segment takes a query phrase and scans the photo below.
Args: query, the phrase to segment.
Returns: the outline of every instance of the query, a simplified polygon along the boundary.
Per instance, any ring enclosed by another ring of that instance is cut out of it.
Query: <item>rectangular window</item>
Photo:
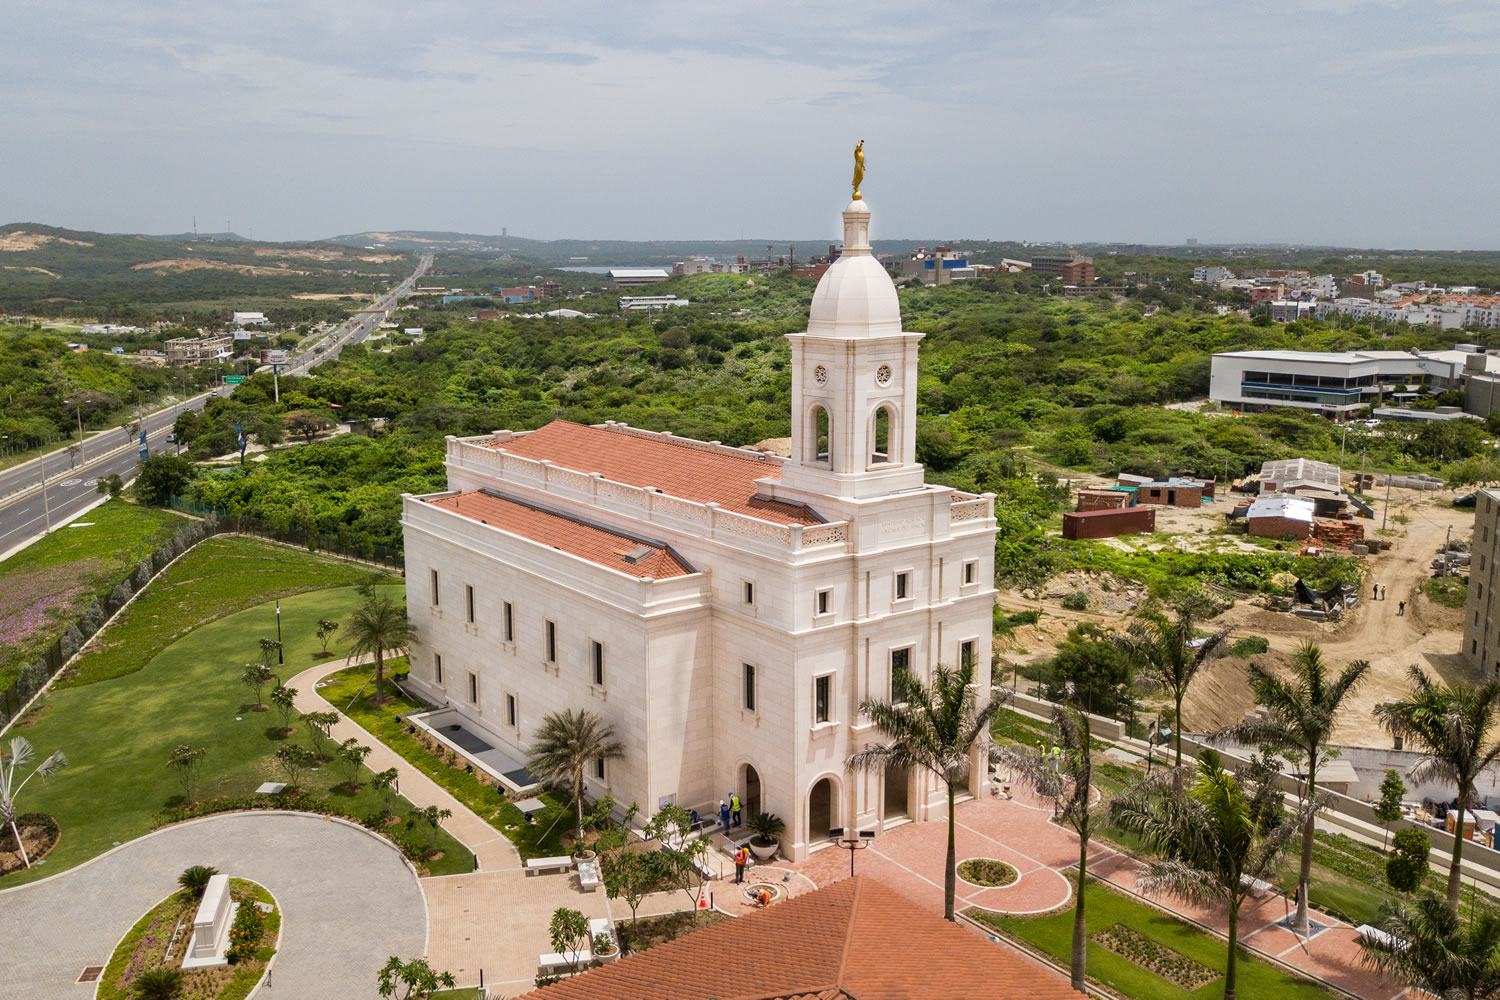
[[[434,669],[435,683],[441,686],[443,683],[443,673],[442,658],[440,654],[434,653]]]
[[[976,582],[977,576],[977,561],[970,560],[963,563],[962,570],[962,581],[964,585],[970,585]]]
[[[604,648],[601,642],[595,641],[592,644],[592,683],[598,687],[604,687]]]
[[[556,624],[550,620],[545,622],[545,654],[547,663],[556,663]]]
[[[814,685],[814,723],[826,723],[830,721],[831,698],[831,675],[826,675],[815,678]]]
[[[815,599],[815,615],[825,615],[831,612],[831,590],[825,589],[816,592]]]
[[[516,727],[518,723],[517,703],[516,696],[512,694],[506,694],[507,726]]]
[[[973,640],[966,640],[960,643],[959,650],[959,658],[960,666],[967,667],[976,667],[976,662],[975,651],[976,645]]]
[[[743,706],[746,711],[756,712],[756,667],[746,662],[743,666],[743,685],[744,691]]]
[[[469,701],[474,704],[478,704],[478,678],[474,673],[468,673],[468,683]]]
[[[439,574],[435,568],[430,571],[430,602],[432,606],[436,607],[440,605],[439,592]]]
[[[514,642],[514,622],[513,605],[509,602],[505,602],[503,607],[504,627],[504,640],[508,642]]]
[[[891,682],[892,698],[894,699],[901,686],[898,677],[909,675],[911,654],[911,648],[895,649],[891,651]]]
[[[595,758],[593,770],[595,778],[600,781],[604,781],[606,774],[606,761],[602,758]]]
[[[907,599],[910,595],[910,574],[905,572],[895,574],[895,600],[901,600]]]
[[[465,585],[466,603],[466,621],[472,624],[475,620],[475,609],[474,590],[471,585]]]
[[[755,601],[755,586],[753,582],[748,581],[744,581],[743,586],[743,600],[746,605],[754,605]]]

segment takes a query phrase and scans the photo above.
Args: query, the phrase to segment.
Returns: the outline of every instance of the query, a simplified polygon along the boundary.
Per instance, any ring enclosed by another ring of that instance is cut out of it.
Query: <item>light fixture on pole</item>
[[[848,831],[847,836],[844,828],[833,828],[829,830],[829,837],[834,840],[840,848],[848,850],[850,854],[850,877],[855,875],[855,852],[869,847],[876,835],[876,831]]]
[[[278,598],[276,602],[277,645],[278,661],[278,666],[284,663],[282,647],[281,615]]]

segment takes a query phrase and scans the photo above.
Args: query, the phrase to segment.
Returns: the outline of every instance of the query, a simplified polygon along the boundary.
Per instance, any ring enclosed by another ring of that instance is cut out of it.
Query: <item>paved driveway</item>
[[[282,907],[282,946],[272,966],[272,986],[256,995],[265,1000],[375,998],[375,973],[391,954],[414,958],[426,953],[427,918],[422,889],[395,849],[361,829],[309,815],[252,813],[216,816],[174,827],[129,843],[94,861],[44,881],[0,893],[0,999],[83,1000],[93,996],[94,984],[75,984],[85,965],[106,963],[119,940],[145,912],[176,889],[177,874],[192,864],[209,864],[232,876],[253,879],[269,888]]]

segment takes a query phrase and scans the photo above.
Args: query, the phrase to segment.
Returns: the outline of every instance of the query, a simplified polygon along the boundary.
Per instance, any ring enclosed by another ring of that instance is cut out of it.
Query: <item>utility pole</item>
[[[1382,519],[1381,531],[1386,530],[1386,523],[1389,510],[1390,496],[1393,476],[1388,471],[1387,478],[1387,491]]]
[[[1344,462],[1345,448],[1345,444],[1347,437],[1348,423],[1347,418],[1344,422],[1343,429],[1341,436],[1340,460],[1339,464],[1341,469]]]
[[[47,491],[46,464],[44,460],[40,466],[42,481],[42,492],[44,504],[44,511],[45,533],[50,533],[50,509]]]
[[[1442,556],[1441,577],[1446,580],[1448,573],[1449,558],[1448,554],[1451,541],[1451,537],[1452,525],[1450,524],[1447,528]]]

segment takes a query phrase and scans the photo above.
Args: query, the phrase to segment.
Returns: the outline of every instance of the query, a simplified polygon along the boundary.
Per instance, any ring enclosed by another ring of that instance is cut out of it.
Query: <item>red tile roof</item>
[[[582,558],[632,577],[668,578],[690,574],[695,570],[679,558],[669,547],[650,543],[487,492],[473,491],[427,501],[432,506],[442,508],[510,533]],[[640,551],[635,562],[627,561],[625,555]]]
[[[1040,1000],[1077,1000],[1065,978],[1004,947],[989,942],[971,929],[954,924],[862,874],[752,914],[715,925],[525,995],[522,1000],[805,1000],[856,997],[860,1000],[972,1000],[1008,996]]]
[[[647,437],[624,430],[614,430],[557,420],[529,433],[490,447],[533,460],[549,460],[557,466],[583,473],[600,472],[606,479],[638,487],[654,487],[666,494],[698,503],[716,503],[727,510],[780,524],[818,524],[820,519],[802,506],[756,499],[756,479],[779,479],[781,463],[749,453],[739,454],[711,451],[667,439]]]

